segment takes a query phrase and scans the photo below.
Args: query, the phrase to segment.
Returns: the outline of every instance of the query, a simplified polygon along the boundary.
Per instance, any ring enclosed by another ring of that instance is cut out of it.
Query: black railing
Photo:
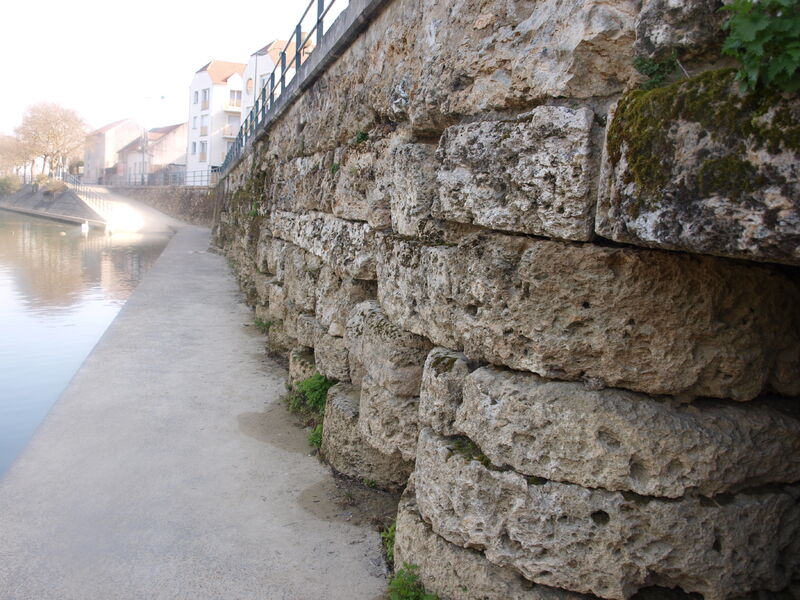
[[[235,140],[219,169],[224,174],[241,156],[247,144],[269,119],[279,97],[293,79],[304,62],[321,43],[324,31],[323,25],[326,17],[337,0],[311,0],[282,51],[278,63],[269,76],[269,83],[261,88],[252,108],[242,124]],[[316,4],[317,18],[312,28],[303,36],[302,23]],[[314,48],[307,55],[304,50],[310,46],[311,36],[317,36]],[[293,42],[295,46],[294,56],[288,59],[287,52]],[[287,77],[287,73],[290,69],[294,71]]]

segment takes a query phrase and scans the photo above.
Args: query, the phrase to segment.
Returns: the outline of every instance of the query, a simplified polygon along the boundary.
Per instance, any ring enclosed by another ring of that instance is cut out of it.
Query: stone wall
[[[208,227],[213,226],[216,204],[216,194],[215,190],[200,186],[138,186],[122,187],[116,186],[112,188],[114,193],[140,201],[172,217],[191,224]]]
[[[797,95],[742,95],[719,52],[721,18],[715,1],[393,0],[339,58],[277,119],[221,183],[225,202],[214,234],[230,258],[257,316],[269,324],[268,346],[290,357],[295,378],[316,370],[340,382],[329,391],[322,452],[336,470],[405,491],[398,515],[396,561],[418,564],[424,585],[445,599],[692,598],[799,597],[800,589],[800,210]],[[675,52],[682,64],[667,85],[644,92],[633,60],[659,60]]]

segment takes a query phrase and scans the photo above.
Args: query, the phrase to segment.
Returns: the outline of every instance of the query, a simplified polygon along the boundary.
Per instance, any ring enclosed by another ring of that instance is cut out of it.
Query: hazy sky
[[[0,97],[0,133],[12,133],[27,106],[44,100],[77,110],[93,129],[115,120],[131,117],[152,128],[186,121],[188,113],[188,87],[195,71],[212,59],[246,63],[252,53],[274,39],[286,39],[308,4],[308,0],[252,0],[175,2],[171,0],[140,0],[126,3],[89,0],[24,2],[20,0],[10,0],[3,5],[3,31],[0,35],[0,67],[4,80]],[[332,14],[346,7],[348,0],[336,0]]]

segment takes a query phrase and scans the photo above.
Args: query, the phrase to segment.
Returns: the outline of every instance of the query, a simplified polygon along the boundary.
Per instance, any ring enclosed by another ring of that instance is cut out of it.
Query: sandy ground
[[[376,599],[384,596],[386,581],[375,520],[391,513],[393,501],[331,477],[329,469],[310,454],[304,435],[279,401],[285,390],[285,371],[265,356],[262,337],[254,327],[224,258],[208,252],[209,230],[182,227],[72,381],[31,442],[0,483],[0,598],[45,600],[178,599]]]

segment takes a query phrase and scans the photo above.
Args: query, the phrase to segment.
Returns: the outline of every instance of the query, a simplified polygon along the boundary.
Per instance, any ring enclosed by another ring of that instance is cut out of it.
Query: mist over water
[[[20,452],[84,360],[168,242],[170,234],[128,234],[108,236],[94,229],[84,236],[78,226],[29,217],[0,210],[0,477]]]

